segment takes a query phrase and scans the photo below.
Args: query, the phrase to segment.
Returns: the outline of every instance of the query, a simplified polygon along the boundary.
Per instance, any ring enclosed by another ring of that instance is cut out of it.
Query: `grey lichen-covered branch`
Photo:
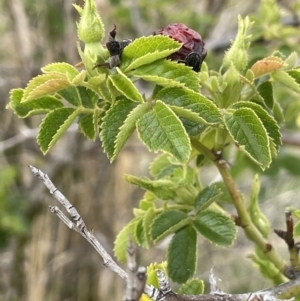
[[[145,267],[141,267],[137,268],[136,259],[136,248],[133,243],[132,239],[129,239],[129,242],[127,250],[127,281],[126,290],[125,294],[124,301],[137,300],[139,300],[143,293],[145,288],[147,275],[146,274],[146,269]]]
[[[57,189],[48,176],[40,170],[32,166],[29,166],[33,174],[42,180],[44,184],[49,190],[53,196],[67,211],[71,216],[73,221],[69,220],[59,208],[55,206],[50,206],[51,212],[55,213],[69,228],[78,232],[93,246],[100,255],[104,261],[104,265],[108,267],[123,279],[127,280],[127,273],[119,266],[116,263],[95,237],[92,232],[88,230],[82,218],[79,214],[76,209],[61,192]]]
[[[211,273],[210,281],[210,285],[213,289],[209,294],[195,295],[180,295],[173,292],[169,287],[168,283],[164,280],[159,280],[160,288],[160,292],[157,299],[153,299],[156,301],[160,300],[169,301],[232,301],[277,301],[285,299],[291,299],[300,293],[300,278],[295,279],[275,287],[255,292],[242,294],[230,294],[220,291],[215,284],[214,276]],[[162,271],[158,271],[158,280],[163,277],[165,278]]]
[[[294,274],[294,278],[290,281],[275,287],[251,293],[239,294],[230,294],[222,292],[217,286],[217,282],[212,272],[209,280],[210,282],[211,290],[209,294],[195,295],[181,295],[173,292],[163,272],[158,269],[157,273],[159,288],[154,287],[146,284],[146,268],[137,268],[135,260],[135,249],[133,245],[129,243],[128,250],[128,268],[126,272],[118,265],[98,241],[91,231],[88,230],[82,218],[75,208],[61,192],[57,189],[48,176],[40,170],[30,165],[29,167],[34,175],[41,179],[50,192],[56,199],[65,208],[73,220],[70,220],[57,206],[49,206],[52,212],[56,214],[69,228],[78,232],[93,246],[103,259],[105,265],[119,276],[126,281],[127,285],[124,301],[138,301],[142,292],[155,301],[246,301],[278,301],[284,299],[291,299],[300,293],[300,277],[299,273]]]

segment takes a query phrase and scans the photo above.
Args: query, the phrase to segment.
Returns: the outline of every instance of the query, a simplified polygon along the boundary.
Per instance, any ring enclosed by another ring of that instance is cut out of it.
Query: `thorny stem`
[[[222,177],[224,183],[227,188],[237,212],[239,217],[240,223],[248,239],[255,243],[265,254],[272,263],[283,273],[286,267],[284,262],[267,240],[265,239],[253,223],[249,215],[244,202],[240,194],[230,173],[227,162],[221,158],[219,158],[210,150],[198,141],[192,139],[192,144],[197,150],[206,156],[214,162],[219,172]],[[282,281],[286,280],[282,275]]]

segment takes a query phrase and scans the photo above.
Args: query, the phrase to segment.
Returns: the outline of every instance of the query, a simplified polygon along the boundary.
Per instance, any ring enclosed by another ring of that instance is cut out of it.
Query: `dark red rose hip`
[[[179,42],[183,43],[182,47],[176,52],[169,56],[170,59],[180,62],[184,62],[188,66],[192,66],[194,71],[199,72],[201,68],[201,65],[206,56],[207,52],[205,47],[205,43],[203,42],[202,38],[199,33],[191,29],[182,23],[172,23],[161,29],[153,32],[153,35],[157,35],[159,34],[168,36]]]

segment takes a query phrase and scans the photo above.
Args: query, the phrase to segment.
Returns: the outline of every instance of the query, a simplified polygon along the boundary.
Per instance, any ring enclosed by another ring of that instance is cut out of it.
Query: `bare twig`
[[[93,246],[103,259],[104,265],[108,267],[123,279],[127,280],[127,275],[125,271],[120,267],[116,263],[112,258],[106,251],[95,237],[87,228],[83,220],[79,214],[76,209],[68,200],[55,186],[49,178],[47,174],[44,173],[40,170],[32,166],[29,166],[33,174],[42,180],[45,185],[49,190],[52,195],[61,203],[72,217],[73,222],[66,217],[57,207],[50,207],[52,212],[56,214],[69,228],[74,230],[78,232]]]

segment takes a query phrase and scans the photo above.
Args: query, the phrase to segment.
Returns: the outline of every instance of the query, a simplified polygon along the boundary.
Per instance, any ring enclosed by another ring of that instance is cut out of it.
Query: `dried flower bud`
[[[197,72],[201,70],[201,65],[207,54],[207,51],[205,47],[205,43],[203,42],[202,38],[199,33],[191,29],[184,24],[180,23],[172,23],[161,29],[153,32],[154,36],[159,34],[168,36],[179,42],[183,44],[179,50],[168,57],[172,60],[175,60],[179,62],[184,62],[188,66],[193,67],[193,70]]]

